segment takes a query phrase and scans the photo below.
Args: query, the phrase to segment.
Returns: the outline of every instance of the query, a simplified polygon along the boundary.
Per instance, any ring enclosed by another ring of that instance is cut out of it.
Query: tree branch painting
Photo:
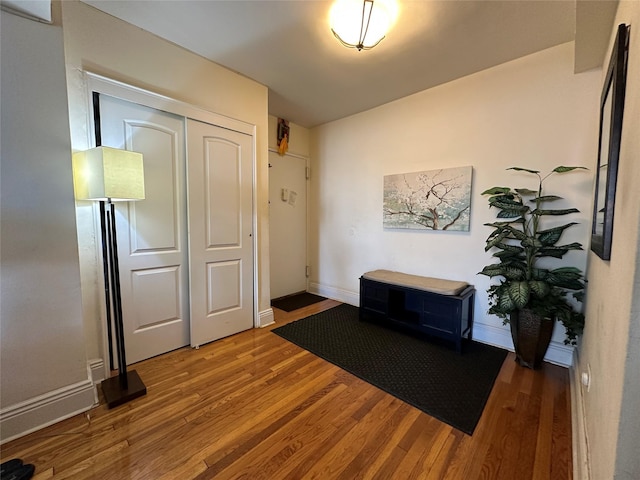
[[[384,176],[383,215],[383,228],[419,229],[459,231],[469,231],[470,217],[472,167],[470,166]]]

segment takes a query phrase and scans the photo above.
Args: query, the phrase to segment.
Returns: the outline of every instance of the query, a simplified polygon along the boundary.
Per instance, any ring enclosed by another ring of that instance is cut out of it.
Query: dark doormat
[[[271,301],[271,306],[289,312],[325,300],[325,297],[320,296],[306,292],[305,292],[276,299]]]
[[[440,420],[470,435],[476,427],[507,352],[501,349],[473,341],[464,344],[463,353],[459,354],[448,346],[429,341],[372,323],[358,321],[358,307],[344,304],[272,330],[276,334],[334,364]]]

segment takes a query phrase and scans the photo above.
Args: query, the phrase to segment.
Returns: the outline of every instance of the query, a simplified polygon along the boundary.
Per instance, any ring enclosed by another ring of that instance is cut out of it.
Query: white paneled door
[[[127,363],[133,363],[189,344],[189,292],[185,165],[185,118],[104,95],[100,95],[100,120],[102,145],[142,152],[144,160],[146,199],[140,202],[116,203],[117,228],[124,327]]]
[[[187,122],[187,167],[188,191],[191,313],[191,345],[197,347],[203,344],[253,327],[253,167],[253,144],[251,136],[190,119]]]
[[[274,152],[269,152],[269,195],[270,247],[270,271],[271,299],[278,298],[307,290],[306,266],[307,262],[307,224],[306,159],[288,154],[281,156]]]

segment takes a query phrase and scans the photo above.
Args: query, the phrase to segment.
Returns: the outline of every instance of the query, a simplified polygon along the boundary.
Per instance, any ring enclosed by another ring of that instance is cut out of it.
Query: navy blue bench
[[[461,352],[462,338],[472,339],[473,311],[475,287],[465,282],[438,279],[383,270],[377,270],[364,274],[360,279],[360,320],[372,319],[397,325],[454,342],[457,351]]]

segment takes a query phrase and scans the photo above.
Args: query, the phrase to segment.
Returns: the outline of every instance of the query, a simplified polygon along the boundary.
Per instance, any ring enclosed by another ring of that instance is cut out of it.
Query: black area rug
[[[276,308],[289,312],[324,300],[327,298],[306,292],[301,293],[277,299],[271,301],[271,305]]]
[[[498,348],[475,342],[465,342],[461,356],[450,347],[372,323],[358,321],[358,307],[344,304],[272,330],[276,334],[361,378],[432,416],[470,435],[475,429],[507,352]]]

